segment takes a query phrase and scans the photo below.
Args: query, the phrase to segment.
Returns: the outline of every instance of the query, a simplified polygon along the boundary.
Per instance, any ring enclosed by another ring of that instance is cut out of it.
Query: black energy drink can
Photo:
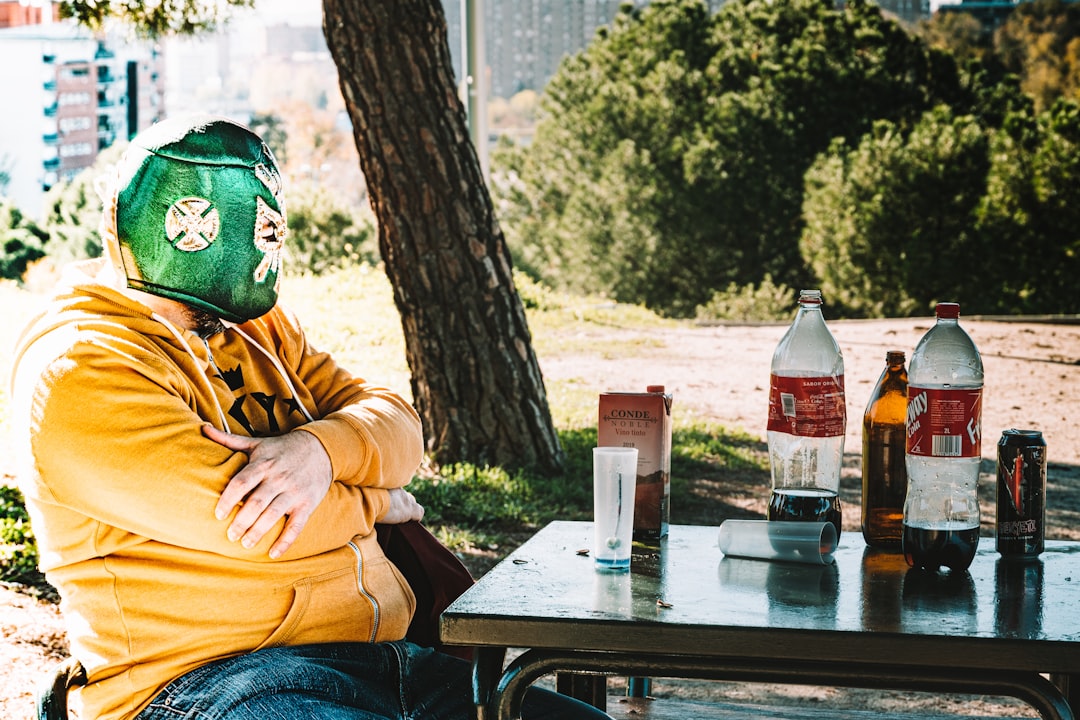
[[[1046,475],[1046,443],[1040,431],[1011,429],[1004,431],[998,445],[997,476],[997,523],[996,548],[1002,556],[1038,556],[1044,549]]]

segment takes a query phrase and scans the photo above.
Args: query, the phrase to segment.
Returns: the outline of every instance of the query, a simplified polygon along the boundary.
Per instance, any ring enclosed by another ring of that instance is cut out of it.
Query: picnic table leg
[[[559,693],[570,696],[587,703],[601,710],[606,711],[607,702],[607,688],[606,677],[601,676],[562,672],[556,674],[556,689]]]
[[[649,696],[651,691],[651,679],[648,677],[642,677],[632,676],[627,679],[627,697],[640,698],[644,698]]]
[[[472,678],[474,713],[474,720],[491,720],[496,717],[496,709],[490,706],[492,692],[500,678],[505,660],[506,649],[495,647],[478,647],[474,651]]]
[[[1062,673],[1052,673],[1049,680],[1061,691],[1073,712],[1076,715],[1080,714],[1080,675],[1074,675]]]

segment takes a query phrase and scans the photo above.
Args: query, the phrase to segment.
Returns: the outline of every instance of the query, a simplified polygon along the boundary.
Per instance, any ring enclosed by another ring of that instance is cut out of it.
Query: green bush
[[[553,310],[561,308],[564,304],[556,293],[547,286],[521,271],[514,269],[513,274],[514,283],[520,299],[524,308],[532,310]]]
[[[925,113],[909,133],[894,123],[881,121],[849,151],[841,142],[834,143],[831,153],[822,155],[808,173],[804,213],[806,224],[801,243],[803,257],[819,278],[824,297],[832,299],[846,314],[871,317],[923,314],[937,301],[961,301],[967,313],[975,310],[975,295],[988,285],[986,275],[977,270],[987,254],[975,233],[975,211],[985,192],[990,161],[987,132],[973,116],[957,116],[944,105]]]
[[[971,274],[985,278],[976,312],[1000,314],[1080,314],[1080,295],[1076,291],[1076,278],[1080,273],[1080,185],[1076,181],[1080,168],[1080,105],[1073,101],[1059,100],[1048,110],[1035,116],[1019,111],[1009,115],[1004,127],[993,135],[991,149],[992,164],[987,181],[987,189],[977,214],[981,250],[987,256]]]
[[[584,51],[565,60],[544,91],[539,122],[529,145],[500,147],[492,159],[492,192],[515,264],[557,289],[641,305],[669,317],[691,317],[717,293],[769,281],[794,286],[812,277],[799,252],[805,172],[836,136],[854,143],[880,118],[908,128],[933,104],[946,103],[968,110],[978,95],[962,81],[952,57],[931,50],[865,0],[836,4],[823,0],[728,2],[712,16],[701,0],[657,0],[641,8],[626,4],[610,27],[603,28]]]
[[[318,275],[337,269],[365,263],[376,264],[378,259],[373,218],[355,213],[324,187],[311,184],[297,184],[289,188],[287,221],[289,233],[286,249],[290,269]]]
[[[786,285],[773,283],[771,275],[766,275],[758,286],[752,284],[740,286],[733,282],[724,290],[716,292],[707,304],[698,306],[695,317],[700,321],[721,320],[748,322],[770,322],[790,319],[795,302],[795,291]]]
[[[102,218],[102,202],[97,185],[104,179],[115,175],[114,165],[119,161],[128,143],[117,143],[101,152],[93,165],[81,172],[69,181],[58,183],[48,192],[45,199],[47,211],[44,229],[50,234],[46,250],[54,266],[59,267],[71,261],[99,257],[102,253],[100,226]]]
[[[1006,111],[1001,128],[988,128],[978,116],[956,114],[944,105],[927,112],[910,130],[882,120],[853,147],[837,140],[828,154],[822,154],[807,174],[801,252],[820,280],[820,288],[844,316],[889,317],[927,314],[939,300],[960,302],[966,314],[1047,314],[1080,312],[1080,297],[1072,289],[1080,269],[1080,195],[1075,178],[1080,166],[1080,105],[1060,100],[1051,110],[1037,115],[1023,103]]]
[[[0,278],[15,280],[21,280],[29,264],[45,255],[44,245],[48,235],[30,219],[26,217],[6,198],[0,197]]]
[[[20,581],[37,572],[38,550],[22,495],[16,488],[0,485],[0,581]]]

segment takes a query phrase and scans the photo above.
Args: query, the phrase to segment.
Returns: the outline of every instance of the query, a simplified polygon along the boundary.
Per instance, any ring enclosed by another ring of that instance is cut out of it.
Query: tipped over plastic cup
[[[744,520],[729,519],[722,522],[719,531],[719,549],[726,556],[775,561],[797,562],[822,565],[832,563],[838,540],[835,528],[831,522]]]

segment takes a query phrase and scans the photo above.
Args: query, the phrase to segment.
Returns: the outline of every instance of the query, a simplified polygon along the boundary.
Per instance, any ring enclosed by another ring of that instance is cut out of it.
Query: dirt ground
[[[993,507],[984,503],[994,498],[996,444],[1002,431],[1010,428],[1041,429],[1048,445],[1048,528],[1051,537],[1080,540],[1080,421],[1074,408],[1080,397],[1080,325],[960,319],[981,352],[985,373],[982,425],[983,476],[980,483],[985,520],[993,521]],[[706,419],[764,440],[771,356],[786,327],[774,325],[717,325],[669,330],[648,337],[662,337],[662,342],[641,343],[639,331],[599,330],[614,343],[624,342],[633,347],[632,359],[606,359],[569,355],[540,360],[546,381],[572,381],[576,386],[603,391],[643,391],[647,385],[661,384],[674,395],[673,410],[674,419]],[[933,322],[932,318],[828,322],[844,357],[848,423],[841,499],[847,508],[858,507],[863,412],[890,350],[903,350],[909,360],[916,344]],[[713,491],[714,498],[740,498],[738,506],[764,516],[769,494],[722,482]],[[859,531],[859,512],[844,512],[844,530]],[[672,497],[672,512],[676,514],[681,498]],[[983,534],[993,531],[986,523]]]
[[[539,358],[547,383],[562,382],[591,391],[641,391],[649,384],[663,384],[673,394],[676,419],[704,419],[764,439],[770,357],[785,328],[777,325],[714,325],[649,332],[647,342],[640,342],[644,333],[611,327],[598,330],[613,344],[634,342],[632,359],[616,353],[604,358],[571,354]],[[983,416],[983,477],[980,485],[985,519],[993,520],[994,448],[1002,430],[1014,427],[1043,430],[1048,446],[1048,538],[1080,540],[1080,422],[1074,409],[1080,397],[1080,325],[960,319],[982,352],[986,373]],[[32,716],[32,689],[66,652],[63,626],[55,604],[34,598],[16,587],[0,587],[0,718],[19,720]],[[858,533],[859,465],[862,413],[889,349],[904,350],[908,355],[933,320],[925,319],[829,322],[845,358],[848,422],[842,495],[845,532]],[[911,694],[796,687],[690,683],[657,683],[654,694],[722,694],[729,699],[756,703],[785,702],[828,707],[854,707],[896,711],[917,706],[969,715],[1018,714],[1012,702],[981,698],[915,696]],[[700,496],[690,512],[679,511],[680,497],[672,497],[673,518],[679,522],[718,523],[715,507],[737,508],[743,514],[763,516],[769,496],[761,478],[748,486],[744,477],[734,477],[691,486]],[[479,557],[471,566],[481,568],[484,561]],[[991,532],[987,521],[982,534]],[[7,469],[0,458],[0,473]]]

